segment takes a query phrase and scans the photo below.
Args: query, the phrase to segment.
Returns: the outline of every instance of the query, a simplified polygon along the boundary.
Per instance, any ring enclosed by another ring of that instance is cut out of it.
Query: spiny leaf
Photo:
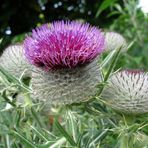
[[[55,124],[58,129],[63,136],[67,139],[72,146],[77,146],[77,145],[73,139],[67,132],[66,130],[65,132],[65,130],[61,125],[55,117]]]
[[[39,116],[33,107],[32,106],[31,111],[32,115],[37,122],[40,127],[41,128],[47,129],[46,128],[45,124],[44,124]]]
[[[16,131],[12,131],[13,136],[14,135],[22,141],[22,142],[28,146],[28,148],[37,148],[37,146],[29,140],[27,139],[25,138],[27,137],[25,137]]]

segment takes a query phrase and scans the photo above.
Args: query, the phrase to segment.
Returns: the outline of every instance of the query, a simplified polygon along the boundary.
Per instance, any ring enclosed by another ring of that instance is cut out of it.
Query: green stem
[[[103,83],[106,84],[107,81],[110,75],[114,68],[119,56],[120,52],[122,48],[122,45],[117,51],[112,61],[111,62],[111,63],[107,72],[104,78],[104,79]],[[105,86],[106,85],[104,85],[103,85],[100,90],[98,94],[99,97],[102,92]]]
[[[67,140],[72,146],[77,147],[78,146],[76,142],[74,140],[67,132],[58,121],[57,117],[56,119],[55,117],[55,122],[54,122],[56,126],[60,132]]]

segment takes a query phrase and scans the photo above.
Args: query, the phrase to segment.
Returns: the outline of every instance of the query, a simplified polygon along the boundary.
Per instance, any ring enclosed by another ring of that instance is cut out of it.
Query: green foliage
[[[97,18],[101,13],[103,11],[109,7],[113,4],[114,4],[116,0],[104,0],[99,7],[97,12],[95,16]]]
[[[148,70],[148,60],[147,56],[148,50],[148,41],[147,37],[148,31],[146,28],[148,28],[148,23],[147,25],[148,18],[147,14],[144,14],[138,7],[138,2],[134,0],[130,1],[124,1],[124,6],[118,5],[120,4],[115,4],[114,7],[116,10],[111,13],[117,13],[121,15],[117,18],[119,19],[115,19],[113,24],[110,27],[111,30],[114,30],[121,33],[127,40],[130,44],[131,41],[134,41],[133,45],[131,47],[127,53],[123,55],[123,56],[119,62],[118,67],[131,68],[135,68],[135,69],[139,68],[141,69]]]

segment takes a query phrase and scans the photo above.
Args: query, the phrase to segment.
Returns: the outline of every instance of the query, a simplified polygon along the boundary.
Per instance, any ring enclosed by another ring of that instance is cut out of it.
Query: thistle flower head
[[[71,68],[91,62],[94,58],[98,56],[104,49],[104,39],[103,35],[100,30],[95,27],[92,27],[88,24],[83,24],[78,22],[70,21],[65,22],[63,21],[57,21],[50,24],[51,25],[46,24],[32,31],[32,35],[26,38],[24,42],[25,54],[29,61],[34,65],[38,67],[42,67],[44,69],[48,71],[48,70],[64,68]]]
[[[106,51],[111,51],[117,49],[122,48],[121,51],[125,51],[126,49],[127,44],[125,39],[121,34],[114,32],[106,32],[105,35],[105,47]]]
[[[124,113],[131,114],[139,114],[148,113],[148,74],[142,71],[138,70],[123,70],[125,71],[121,71],[111,76],[108,82],[108,84],[104,90],[102,94],[102,96],[114,109]]]

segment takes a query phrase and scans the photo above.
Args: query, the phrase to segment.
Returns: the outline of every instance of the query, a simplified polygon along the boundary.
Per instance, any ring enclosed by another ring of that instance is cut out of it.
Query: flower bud
[[[27,60],[25,58],[23,51],[23,45],[21,44],[14,44],[16,45],[11,45],[6,48],[0,58],[0,66],[4,68],[7,71],[14,76],[18,78],[23,74],[23,77],[29,77],[31,75],[31,71],[29,70],[31,70],[30,66],[31,68],[30,64],[28,64]]]
[[[132,114],[139,114],[148,113],[148,74],[138,70],[123,70],[125,71],[118,72],[110,77],[108,81],[108,85],[105,88],[102,94],[102,98],[106,100],[107,104],[109,105],[116,110],[123,113]]]
[[[114,32],[106,32],[105,35],[105,47],[106,51],[110,51],[115,50],[121,48],[121,52],[126,51],[127,45],[126,41],[124,37],[118,33]]]

